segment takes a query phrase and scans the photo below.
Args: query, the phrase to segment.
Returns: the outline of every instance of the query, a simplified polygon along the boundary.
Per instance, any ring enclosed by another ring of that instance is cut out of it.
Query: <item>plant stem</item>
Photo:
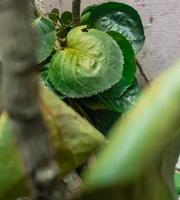
[[[74,28],[75,27],[80,25],[80,14],[81,0],[73,0],[72,5],[72,9],[73,23]]]
[[[141,75],[144,79],[147,84],[150,84],[149,78],[147,76],[143,69],[143,68],[138,60],[136,58],[136,63],[138,68]]]

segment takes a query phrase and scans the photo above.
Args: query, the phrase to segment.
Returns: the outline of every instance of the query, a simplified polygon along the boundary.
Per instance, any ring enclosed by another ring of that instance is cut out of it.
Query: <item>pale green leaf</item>
[[[83,97],[88,97],[99,93],[104,91],[108,89],[115,84],[122,78],[122,74],[124,59],[121,51],[117,43],[107,34],[98,30],[92,29],[86,30],[84,26],[80,26],[70,31],[67,37],[67,47],[60,51],[56,53],[52,60],[51,66],[49,72],[49,78],[56,90],[60,91],[61,93],[70,97],[76,98]]]

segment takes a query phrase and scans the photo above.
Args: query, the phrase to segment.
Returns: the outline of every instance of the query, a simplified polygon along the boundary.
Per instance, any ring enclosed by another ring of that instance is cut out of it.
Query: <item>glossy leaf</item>
[[[62,13],[61,18],[62,19],[60,19],[63,26],[71,26],[72,24],[72,13],[68,11],[64,11],[66,12]]]
[[[32,24],[37,34],[37,46],[38,44],[37,51],[37,58],[39,63],[43,62],[44,60],[50,56],[53,51],[57,37],[56,34],[55,26],[52,21],[49,20],[45,18],[38,18]]]
[[[134,52],[130,44],[126,39],[124,36],[119,33],[115,32],[108,32],[109,35],[116,41],[123,53],[124,59],[124,65],[122,79],[110,89],[101,94],[103,97],[112,99],[113,98],[119,98],[127,89],[132,83],[134,79],[135,75],[136,69],[135,57]]]
[[[49,72],[49,77],[51,82],[55,88],[63,94],[75,98],[84,97],[88,97],[99,93],[104,91],[108,89],[115,84],[122,78],[122,74],[124,59],[121,51],[119,47],[115,41],[107,34],[98,30],[93,29],[85,30],[85,26],[81,26],[74,29],[70,31],[67,37],[67,47],[60,51],[53,57],[51,65]]]
[[[107,187],[113,184],[126,182],[136,178],[141,175],[143,171],[148,169],[149,163],[153,161],[154,156],[166,145],[178,135],[180,134],[180,128],[178,131],[180,116],[180,108],[179,104],[180,100],[180,81],[179,77],[180,71],[180,62],[176,66],[170,69],[160,77],[153,82],[140,98],[136,105],[127,115],[117,122],[111,132],[110,143],[104,150],[100,156],[97,164],[88,174],[86,180],[86,186],[90,189],[102,187]]]
[[[136,79],[131,86],[121,97],[114,99],[107,99],[100,95],[98,95],[98,98],[101,103],[102,103],[109,109],[116,112],[121,113],[127,112],[136,102],[140,94],[140,88],[138,83]]]
[[[120,33],[125,36],[132,45],[135,52],[136,53],[138,53],[141,49],[144,43],[145,38],[144,33],[144,31],[140,16],[136,10],[130,6],[122,3],[112,2],[107,2],[109,3],[104,3],[99,5],[95,8],[92,11],[89,17],[88,16],[88,21],[87,23],[88,27],[97,29],[108,32],[109,31],[115,31]]]

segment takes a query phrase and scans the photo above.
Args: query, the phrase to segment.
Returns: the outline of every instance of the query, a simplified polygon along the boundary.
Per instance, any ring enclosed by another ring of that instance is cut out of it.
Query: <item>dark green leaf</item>
[[[121,51],[119,47],[115,41],[107,34],[98,30],[92,29],[87,30],[83,31],[85,27],[84,26],[78,27],[70,31],[67,37],[67,47],[63,50],[59,51],[53,58],[49,72],[49,77],[51,82],[55,88],[63,94],[67,96],[75,98],[84,97],[89,97],[95,95],[108,89],[118,82],[122,78],[122,74],[124,59]]]
[[[88,21],[91,13],[97,5],[95,4],[96,5],[92,5],[87,7],[82,11],[81,18],[81,24],[86,24]]]
[[[83,98],[81,102],[88,108],[92,110],[100,110],[107,109],[107,107],[100,101],[99,100],[98,96],[96,96],[98,95],[87,98]]]
[[[62,39],[66,38],[68,33],[69,33],[72,28],[70,27],[65,27],[61,29],[60,28],[58,33],[57,36]]]
[[[108,32],[109,35],[116,41],[123,53],[124,58],[124,62],[123,75],[121,80],[110,89],[100,95],[106,98],[119,98],[127,89],[132,83],[134,79],[135,75],[136,69],[135,57],[134,52],[131,46],[124,36],[119,33],[115,32]]]
[[[49,14],[48,16],[50,20],[51,20],[56,23],[57,23],[57,22],[59,19],[60,12],[59,11],[57,8],[54,8]]]
[[[93,5],[88,6],[82,11],[81,16],[82,16],[90,12],[91,13],[94,9],[95,8],[97,7],[97,4],[95,4]]]
[[[109,3],[105,3],[101,4],[93,9],[88,19],[87,25],[91,28],[95,28],[104,31],[108,32],[109,31],[115,31],[120,33],[124,35],[132,45],[135,52],[136,53],[138,53],[141,49],[144,43],[145,38],[144,33],[144,31],[140,16],[136,10],[128,5],[122,3],[110,2]]]
[[[56,35],[56,31],[55,26],[52,21],[49,20],[45,18],[38,18],[32,24],[37,34],[37,46],[38,44],[37,51],[37,58],[39,63],[43,62],[44,60],[50,56],[53,51],[57,37]]]
[[[136,102],[138,97],[139,97],[140,93],[140,88],[138,83],[136,79],[131,86],[121,97],[114,99],[107,99],[100,95],[98,95],[98,99],[105,105],[107,106],[107,108],[111,110],[116,112],[121,113],[127,112],[129,108],[133,106]]]
[[[68,11],[65,11],[61,16],[61,22],[63,26],[71,26],[72,24],[72,13]]]
[[[93,110],[88,108],[85,108],[85,110],[88,115],[93,122],[94,126],[102,133],[105,135],[107,135],[107,134],[117,120],[120,116],[120,114],[115,112],[113,112],[109,110],[101,109],[97,110]]]

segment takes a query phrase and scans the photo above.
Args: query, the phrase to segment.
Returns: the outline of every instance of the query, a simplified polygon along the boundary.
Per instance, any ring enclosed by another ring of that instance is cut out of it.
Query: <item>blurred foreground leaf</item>
[[[43,112],[51,133],[51,140],[54,141],[53,144],[56,156],[61,169],[61,175],[65,175],[77,167],[88,159],[91,154],[101,147],[105,143],[105,139],[103,135],[99,132],[92,126],[91,126],[87,120],[80,117],[73,109],[68,106],[62,101],[60,101],[58,97],[51,92],[45,87],[42,87],[41,90],[42,104],[42,108]]]
[[[105,139],[103,135],[99,132],[84,119],[79,116],[75,111],[60,100],[58,96],[53,93],[46,87],[42,86],[40,90],[41,106],[43,113],[45,119],[50,133],[50,137],[57,161],[60,167],[61,177],[63,177],[88,160],[89,157],[105,144]],[[26,170],[23,163],[19,150],[15,143],[13,136],[13,132],[12,125],[5,112],[0,119],[0,170],[1,174],[0,179],[0,199],[7,200],[11,199],[15,199],[19,197],[28,195],[28,185],[26,179]]]
[[[138,186],[138,180],[140,185],[139,190],[143,190],[138,195],[136,189],[133,189],[132,196],[129,194],[130,199],[138,199],[139,195],[142,193],[144,199],[152,200],[161,199],[173,199],[167,188],[165,181],[160,174],[158,167],[158,161],[154,160],[158,154],[162,153],[163,149],[167,148],[170,141],[178,141],[180,130],[176,130],[180,127],[180,81],[179,77],[180,71],[180,62],[176,66],[169,70],[153,82],[150,88],[148,88],[140,98],[135,107],[120,121],[118,121],[110,133],[110,143],[99,156],[99,160],[92,170],[87,173],[85,177],[86,189],[92,191],[99,188],[100,189],[111,187],[114,185],[121,185],[121,189],[129,183],[133,184],[134,181]],[[179,152],[180,149],[178,144],[175,150]],[[144,177],[144,183],[139,180]],[[152,183],[148,185],[148,179]],[[119,187],[118,194],[121,195]],[[152,190],[152,194],[149,193],[150,189]],[[143,187],[147,187],[144,192]]]

